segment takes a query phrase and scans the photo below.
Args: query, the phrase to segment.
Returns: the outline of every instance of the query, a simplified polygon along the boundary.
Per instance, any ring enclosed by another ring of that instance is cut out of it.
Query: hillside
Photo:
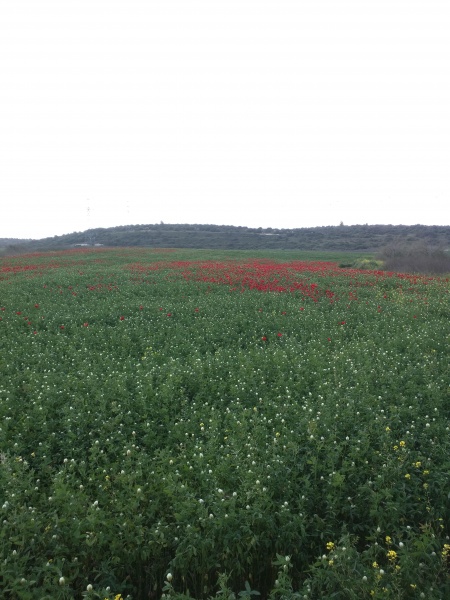
[[[79,245],[126,246],[256,250],[260,249],[301,250],[319,250],[365,252],[374,252],[389,244],[422,242],[430,246],[450,248],[450,226],[400,225],[344,225],[293,229],[255,228],[221,225],[181,224],[159,224],[117,226],[109,228],[99,228],[36,240],[0,240],[0,244],[8,254],[27,251],[64,249]]]

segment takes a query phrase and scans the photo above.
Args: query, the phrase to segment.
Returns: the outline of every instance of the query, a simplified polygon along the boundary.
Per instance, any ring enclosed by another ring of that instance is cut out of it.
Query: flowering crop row
[[[259,594],[272,598],[444,598],[449,595],[448,567],[450,559],[448,473],[450,469],[449,407],[449,279],[340,268],[333,262],[262,259],[203,252],[160,252],[130,249],[86,251],[82,250],[5,259],[0,265],[0,429],[1,595],[6,598],[140,598],[190,595],[195,598]]]

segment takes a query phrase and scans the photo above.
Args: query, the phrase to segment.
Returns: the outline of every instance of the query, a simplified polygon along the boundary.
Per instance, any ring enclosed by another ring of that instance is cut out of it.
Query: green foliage
[[[11,600],[55,598],[127,598],[266,598],[285,600],[332,598],[444,598],[449,596],[449,518],[448,473],[450,469],[449,406],[449,279],[343,268],[331,263],[304,264],[285,254],[290,263],[244,253],[123,249],[41,254],[2,260],[0,266],[0,596]]]
[[[450,247],[450,226],[365,225],[312,227],[308,228],[304,227],[288,229],[254,228],[237,226],[186,224],[161,224],[131,225],[108,228],[100,228],[37,240],[0,240],[0,246],[11,246],[4,251],[10,253],[65,249],[78,245],[91,246],[95,244],[112,247],[136,247],[241,250],[315,251],[340,252],[350,253],[350,265],[353,261],[351,253],[372,253],[390,244],[409,243],[420,243],[435,246]]]

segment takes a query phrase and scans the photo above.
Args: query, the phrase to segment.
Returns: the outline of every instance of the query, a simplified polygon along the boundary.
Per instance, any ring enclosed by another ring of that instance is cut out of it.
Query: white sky
[[[129,223],[206,223],[280,227],[373,223],[450,225],[450,2],[446,0],[77,0],[5,0],[0,6],[0,237],[40,237]]]

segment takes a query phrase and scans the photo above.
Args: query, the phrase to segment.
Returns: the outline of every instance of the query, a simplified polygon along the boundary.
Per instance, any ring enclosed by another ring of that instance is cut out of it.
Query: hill
[[[81,245],[92,246],[97,245],[114,247],[122,246],[222,249],[259,250],[319,250],[332,251],[375,252],[388,245],[399,243],[423,243],[429,246],[446,248],[450,248],[450,226],[400,225],[346,225],[290,229],[258,228],[224,225],[182,224],[159,224],[117,226],[109,228],[99,228],[36,240],[0,240],[0,244],[8,254],[23,252],[63,249]]]

